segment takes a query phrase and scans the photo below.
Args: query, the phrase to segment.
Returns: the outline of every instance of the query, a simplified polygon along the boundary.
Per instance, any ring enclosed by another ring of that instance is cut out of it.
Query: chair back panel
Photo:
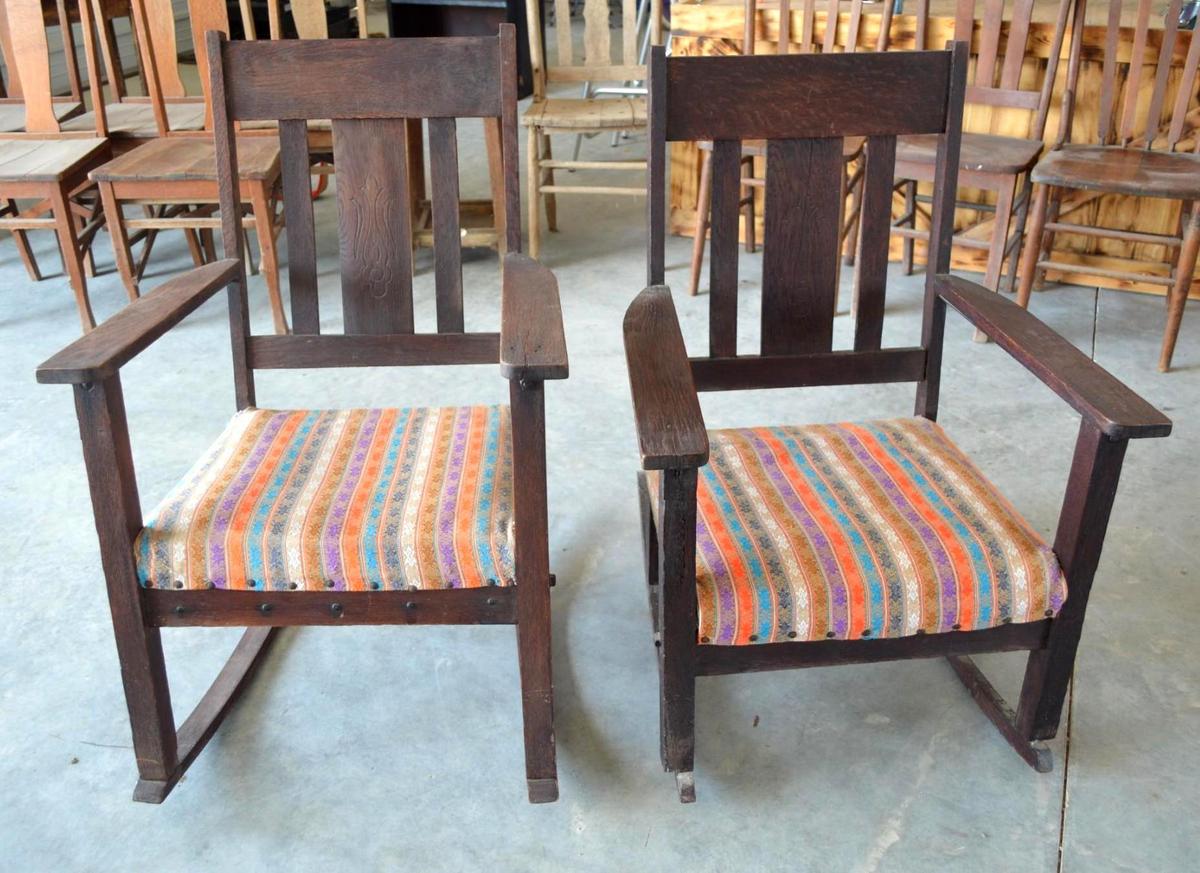
[[[1175,150],[1184,136],[1186,115],[1196,97],[1197,85],[1197,69],[1200,64],[1200,39],[1193,31],[1174,101],[1167,105],[1166,95],[1171,85],[1172,62],[1177,49],[1180,35],[1178,24],[1182,0],[1169,0],[1161,30],[1151,27],[1153,0],[1137,0],[1132,47],[1128,59],[1120,57],[1118,51],[1123,15],[1132,5],[1122,0],[1110,0],[1102,74],[1101,103],[1097,133],[1100,143]],[[1152,62],[1157,64],[1155,79],[1148,95],[1143,83],[1145,67]],[[1157,58],[1152,56],[1152,29],[1158,41]]]
[[[594,82],[640,80],[645,78],[645,68],[640,59],[638,0],[621,0],[621,38],[619,42],[613,38],[608,0],[584,0],[581,18],[582,34],[582,54],[576,52],[570,0],[554,0],[556,58],[552,65],[546,56],[541,30],[536,24],[541,21],[541,5],[539,0],[526,0],[526,7],[535,96],[544,96],[547,82]],[[648,0],[649,4],[647,27],[652,45],[661,44],[662,0]]]
[[[1051,48],[1044,70],[1031,82],[1022,80],[1027,53],[1031,53],[1030,27],[1035,8],[1035,0],[957,0],[955,20],[955,41],[974,42],[976,62],[973,78],[967,89],[966,102],[994,107],[1027,110],[1032,114],[1028,137],[1040,139],[1043,135],[1058,64],[1072,9],[1078,0],[1058,0]]]
[[[866,136],[859,285],[860,307],[854,347],[858,352],[880,349],[896,136],[904,134],[939,134],[941,152],[958,142],[960,122],[961,84],[955,89],[954,71],[965,76],[966,46],[958,42],[953,51],[869,53],[850,58],[845,53],[746,57],[668,58],[658,49],[651,58],[650,285],[663,283],[662,257],[654,252],[663,245],[666,142],[713,140],[710,278],[710,357],[727,358],[737,356],[738,214],[741,191],[741,141],[765,138],[767,151],[761,317],[761,355],[771,357],[831,352],[839,275],[840,217],[844,175],[843,138]],[[935,189],[935,213],[952,208],[956,165],[942,174]],[[938,232],[949,234],[949,222]]]
[[[337,193],[342,309],[346,338],[414,334],[411,189],[406,119],[429,119],[437,326],[440,334],[463,334],[463,314],[456,119],[487,118],[500,120],[505,194],[503,209],[507,251],[520,251],[520,224],[517,193],[514,30],[505,24],[498,38],[230,42],[209,36],[217,135],[221,139],[239,121],[279,120],[282,178],[294,330],[298,334],[319,334],[315,229],[310,192],[307,121],[331,118]],[[232,204],[233,167],[217,165],[222,187]],[[241,245],[235,221],[224,228],[226,244]],[[295,90],[295,70],[302,69],[311,87]]]
[[[133,18],[137,39],[140,62],[147,81],[147,88],[152,99],[160,99],[184,97],[186,93],[179,69],[174,9],[171,0],[132,0]],[[196,15],[207,0],[189,0],[188,7],[189,17]],[[103,21],[100,0],[93,0],[96,21]],[[228,31],[227,21],[223,30]]]
[[[49,46],[40,0],[4,0],[7,7],[7,19],[8,31],[5,49],[11,89],[15,96],[23,97],[25,105],[25,131],[56,134],[60,129],[53,106]]]

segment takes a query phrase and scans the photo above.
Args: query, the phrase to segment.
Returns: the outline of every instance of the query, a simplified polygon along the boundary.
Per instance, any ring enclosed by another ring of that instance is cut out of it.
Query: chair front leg
[[[1081,423],[1053,549],[1066,575],[1068,593],[1066,602],[1053,620],[1045,648],[1032,652],[1028,661],[1017,713],[1017,725],[1022,734],[1030,740],[1051,739],[1056,735],[1069,682],[1071,678],[1091,587],[1097,567],[1117,487],[1127,441],[1110,439],[1086,419]]]
[[[662,527],[658,553],[659,566],[658,625],[661,635],[660,672],[661,751],[664,769],[675,774],[680,801],[686,803],[695,801],[694,770],[695,731],[695,658],[697,643],[696,563],[695,559],[697,470],[690,468],[664,471],[660,499]]]
[[[145,623],[133,555],[133,543],[142,524],[120,381],[115,375],[98,383],[75,385],[75,397],[85,461],[126,699],[131,723],[133,742],[139,775],[143,783],[169,783],[178,773],[177,739],[159,631]]]
[[[510,384],[514,481],[515,559],[516,563],[518,656],[521,681],[528,797],[532,803],[551,802],[558,798],[553,709],[551,615],[546,484],[544,397],[542,381],[514,380]]]

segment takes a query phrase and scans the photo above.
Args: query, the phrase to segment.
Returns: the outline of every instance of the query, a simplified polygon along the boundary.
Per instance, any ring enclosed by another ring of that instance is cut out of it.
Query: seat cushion
[[[1078,189],[1086,189],[1140,196],[1150,196],[1190,200],[1200,199],[1200,154],[1167,152],[1097,145],[1087,146],[1068,145],[1050,152],[1034,168],[1032,179],[1038,183]]]
[[[186,589],[325,590],[381,590],[470,588],[514,584],[510,419],[507,406],[488,407],[279,411],[251,409],[237,413],[222,435],[149,518],[135,545],[139,581],[146,587]]]
[[[1057,613],[1067,596],[1064,576],[1054,553],[936,424],[920,417],[858,424],[769,427],[709,431],[711,461],[700,471],[697,500],[697,576],[700,643],[719,645],[890,637],[987,628],[1011,622],[1029,622]]]
[[[644,127],[647,123],[647,100],[643,97],[616,96],[589,98],[556,98],[537,100],[531,104],[522,116],[521,121],[522,125],[551,128],[588,130],[601,129],[623,130]]]

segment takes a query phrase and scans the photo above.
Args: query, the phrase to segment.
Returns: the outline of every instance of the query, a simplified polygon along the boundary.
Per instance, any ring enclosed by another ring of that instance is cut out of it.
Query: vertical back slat
[[[1000,80],[1000,89],[1018,89],[1021,73],[1034,5],[1034,0],[1015,0],[1011,14]]]
[[[515,26],[503,25],[499,31],[500,49],[499,71],[501,87],[500,145],[503,170],[504,205],[503,228],[506,252],[521,252],[521,229],[519,191],[519,155],[516,136],[517,84],[515,37]]]
[[[557,66],[568,66],[573,64],[573,51],[571,31],[571,23],[570,0],[554,0],[555,16],[555,26],[557,50]],[[536,29],[537,18],[529,23],[530,29]],[[536,1],[533,8],[537,8]]]
[[[743,55],[753,55],[755,51],[757,23],[757,0],[744,0],[743,9],[743,33],[741,50]]]
[[[710,354],[714,356],[733,356],[737,354],[737,308],[739,203],[741,198],[741,142],[737,140],[718,140],[713,142],[711,165],[712,174],[710,264]],[[767,178],[778,174],[772,171]]]
[[[1000,33],[1003,21],[1005,0],[985,0],[975,78],[975,86],[987,88],[994,87],[995,81],[995,68],[998,55]],[[975,3],[965,4],[974,7]]]
[[[840,218],[843,163],[841,138],[768,140],[765,207],[762,294],[762,355],[829,351],[832,347],[833,321],[839,275]]]
[[[835,50],[840,13],[840,0],[828,0],[826,14],[825,30],[822,48],[823,53],[829,53]]]
[[[890,3],[884,3],[881,12],[881,18],[880,29],[876,39],[875,51],[884,51],[888,49],[890,42],[890,33],[894,12],[894,5]],[[918,44],[917,49],[921,48]]]
[[[1122,8],[1122,0],[1109,0],[1109,5],[1102,74],[1102,85],[1099,117],[1098,122],[1098,141],[1102,144],[1109,144],[1114,121],[1116,85],[1116,76],[1118,63],[1117,52],[1120,34],[1120,27]]]
[[[1131,52],[1118,136],[1118,143],[1125,146],[1133,136],[1138,98],[1147,44],[1151,0],[1140,0],[1138,7],[1134,41]]]
[[[845,51],[850,53],[857,51],[862,14],[862,0],[852,0],[850,10],[850,15],[848,31],[845,46]]]
[[[6,0],[8,8],[9,41],[12,54],[5,58],[11,83],[17,83],[17,93],[25,99],[25,130],[32,132],[56,132],[60,129],[52,103],[51,76],[48,44],[40,0]]]
[[[648,245],[647,256],[647,284],[652,286],[665,283],[666,182],[666,151],[667,79],[665,47],[655,45],[650,48],[647,84],[648,95],[647,200]]]
[[[894,136],[872,136],[867,139],[861,205],[861,226],[857,249],[854,298],[856,302],[854,349],[860,351],[881,348],[890,231],[892,190],[894,183],[895,152],[896,140]]]
[[[390,118],[385,119],[334,119],[333,124],[334,162],[336,166],[342,297],[346,334],[380,334],[413,332],[411,211],[405,143],[405,120]]]
[[[954,31],[954,40],[965,42],[970,45],[972,41],[975,23],[975,0],[956,0],[956,5]],[[928,14],[928,9],[926,5],[926,17]]]
[[[609,9],[607,0],[584,0],[584,64],[589,65],[608,65],[612,64],[611,45],[611,33],[609,21]]]
[[[172,0],[133,0],[134,5],[141,4],[149,36],[149,50],[154,62],[155,71],[162,96],[166,98],[186,97],[186,91],[180,74],[175,21],[175,12]]]
[[[1178,23],[1180,14],[1181,0],[1172,0],[1166,13],[1164,29],[1161,33],[1161,45],[1157,63],[1156,77],[1146,124],[1146,148],[1152,148],[1159,132],[1171,68],[1171,62],[1178,29]]]
[[[316,247],[312,200],[310,194],[311,185],[306,121],[298,119],[286,119],[279,122],[279,132],[285,225],[288,247],[288,270],[293,328],[296,334],[316,334],[320,333]]]
[[[205,34],[213,29],[228,36],[229,30],[228,12],[224,0],[189,0],[188,5],[189,19],[194,46],[203,45]],[[197,70],[205,99],[205,115],[204,126],[206,130],[212,127],[212,102],[209,90],[210,85],[208,69],[208,59],[204,51],[196,51]]]
[[[777,54],[785,55],[790,53],[791,25],[791,17],[790,0],[780,0],[779,5],[779,20]]]
[[[622,62],[627,65],[637,65],[640,61],[638,54],[637,9],[635,0],[622,0]]]
[[[1179,83],[1167,140],[1167,147],[1173,151],[1183,136],[1185,118],[1192,96],[1196,93],[1197,81],[1197,72],[1200,67],[1200,32],[1193,31],[1189,49]],[[1196,136],[1196,151],[1200,153],[1200,136]]]
[[[289,4],[297,34],[300,39],[329,39],[328,21],[325,4],[325,0],[290,0]]]
[[[452,118],[429,118],[429,126],[432,212],[434,243],[437,323],[439,332],[464,332],[459,200],[459,176],[457,150],[456,120]]]
[[[815,0],[803,0],[801,14],[801,53],[807,53],[813,50],[815,41],[814,36]]]
[[[929,13],[928,8],[928,4],[929,0],[919,0],[916,13],[915,46],[916,50],[923,50],[927,48],[927,33]],[[968,32],[968,41],[971,36]]]

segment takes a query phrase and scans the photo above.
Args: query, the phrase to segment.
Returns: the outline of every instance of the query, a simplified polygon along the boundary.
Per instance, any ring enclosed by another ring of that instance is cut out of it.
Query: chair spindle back
[[[637,81],[645,79],[645,66],[641,63],[638,31],[637,0],[621,0],[621,37],[619,46],[614,46],[608,0],[584,0],[582,19],[583,35],[583,52],[581,58],[575,53],[570,0],[554,0],[555,19],[556,61],[552,66],[546,58],[541,29],[536,25],[541,20],[539,0],[526,0],[526,11],[529,27],[534,95],[540,97],[545,96],[547,83],[567,82],[571,83]],[[661,43],[662,0],[648,0],[650,41],[653,46]]]

